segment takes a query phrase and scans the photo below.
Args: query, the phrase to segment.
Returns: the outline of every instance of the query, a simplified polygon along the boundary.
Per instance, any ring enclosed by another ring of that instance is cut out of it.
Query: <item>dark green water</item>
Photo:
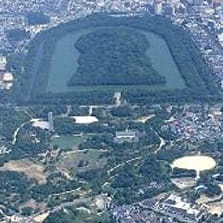
[[[150,43],[150,47],[147,52],[150,58],[153,68],[166,78],[166,85],[148,86],[149,85],[143,86],[107,86],[73,87],[68,87],[67,83],[74,73],[78,66],[77,61],[79,56],[79,52],[74,46],[75,42],[80,38],[80,36],[96,29],[91,29],[81,30],[77,32],[67,34],[62,38],[58,40],[55,50],[51,60],[48,85],[46,91],[56,93],[71,91],[82,91],[98,89],[109,89],[120,90],[124,88],[134,88],[159,89],[183,89],[185,86],[184,80],[183,80],[177,67],[171,54],[167,44],[164,39],[155,34],[151,32],[143,32],[147,38]]]

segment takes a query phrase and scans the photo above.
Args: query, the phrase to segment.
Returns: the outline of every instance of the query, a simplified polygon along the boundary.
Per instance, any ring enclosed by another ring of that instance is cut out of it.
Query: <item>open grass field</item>
[[[77,148],[79,144],[83,142],[85,139],[84,137],[80,136],[62,136],[54,138],[53,138],[51,142],[53,145],[57,145],[58,147],[62,149],[71,148]]]
[[[81,151],[81,150],[76,151],[68,152],[62,155],[61,156],[57,164],[58,168],[62,169],[71,173],[74,175],[78,172],[81,172],[93,169],[95,169],[103,167],[106,163],[107,162],[105,158],[101,158],[101,156],[104,152],[103,151],[95,150],[91,149],[93,150],[85,150]]]

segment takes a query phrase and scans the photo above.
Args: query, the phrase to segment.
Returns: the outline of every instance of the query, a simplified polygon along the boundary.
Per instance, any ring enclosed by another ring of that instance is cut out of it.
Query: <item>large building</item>
[[[123,131],[117,131],[114,139],[114,142],[121,143],[126,142],[130,142],[130,143],[134,142],[138,142],[139,140],[139,135],[138,131],[132,130],[127,130]]]

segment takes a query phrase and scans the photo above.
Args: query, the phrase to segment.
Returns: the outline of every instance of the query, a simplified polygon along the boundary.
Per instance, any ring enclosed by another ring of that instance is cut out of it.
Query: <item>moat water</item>
[[[153,68],[166,78],[166,85],[156,85],[151,86],[147,85],[127,86],[104,86],[76,87],[68,87],[67,83],[73,75],[78,66],[78,62],[79,52],[74,45],[77,40],[83,35],[95,30],[99,28],[94,28],[92,29],[84,29],[77,32],[70,33],[66,35],[59,39],[56,45],[54,53],[51,59],[48,84],[46,91],[56,93],[64,92],[69,91],[82,91],[100,89],[109,89],[120,90],[124,88],[144,88],[153,90],[160,89],[183,89],[185,85],[184,81],[178,69],[172,56],[168,46],[165,40],[156,34],[151,32],[140,31],[147,37],[150,44],[150,46],[147,52],[152,64]]]

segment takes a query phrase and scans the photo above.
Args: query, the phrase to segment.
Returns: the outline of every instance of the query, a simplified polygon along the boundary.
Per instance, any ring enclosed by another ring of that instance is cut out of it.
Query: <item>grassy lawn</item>
[[[57,145],[62,149],[76,147],[85,140],[85,138],[80,136],[74,136],[70,135],[72,136],[62,136],[55,138],[53,138],[51,142],[53,145]]]
[[[101,156],[104,152],[103,151],[95,150],[91,149],[93,150],[76,151],[68,152],[62,155],[59,160],[58,163],[58,167],[60,167],[60,168],[68,171],[74,175],[78,172],[81,172],[86,171],[92,169],[96,169],[104,166],[107,162],[106,158],[101,157]]]

